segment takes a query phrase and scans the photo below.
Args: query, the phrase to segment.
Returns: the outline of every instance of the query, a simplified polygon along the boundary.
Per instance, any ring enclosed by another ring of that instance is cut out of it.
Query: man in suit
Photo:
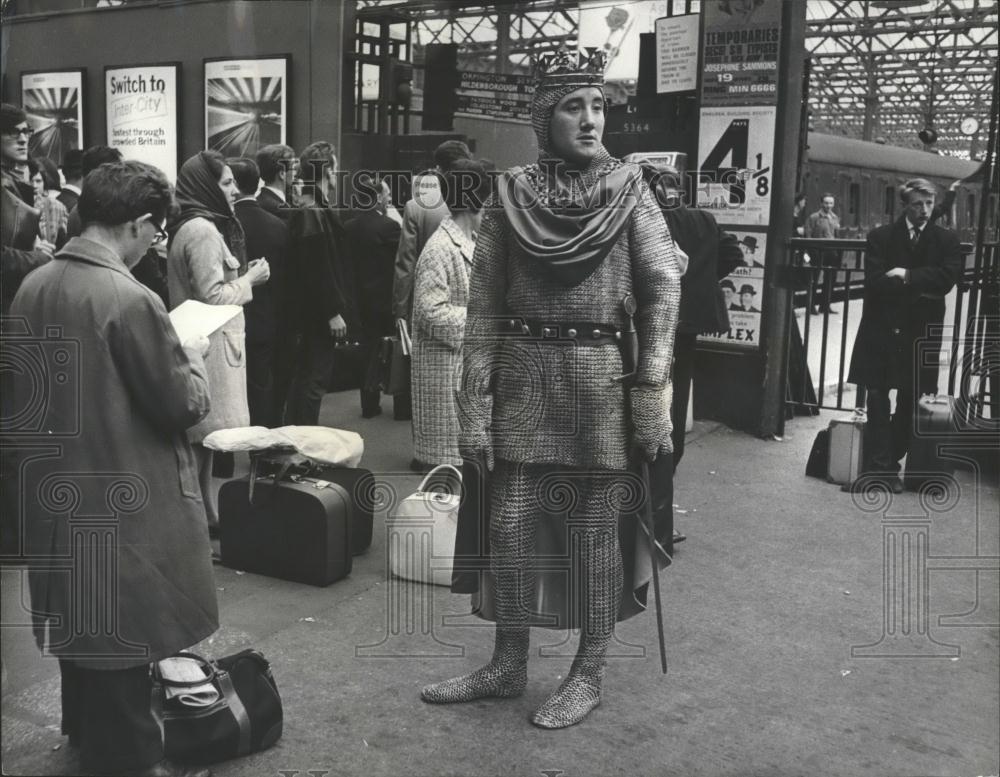
[[[822,312],[833,314],[838,312],[830,304],[836,269],[840,267],[841,256],[837,250],[825,250],[819,252],[820,264],[824,269],[816,276],[818,282],[822,278],[822,283],[817,283],[814,293],[814,302],[812,313],[816,314]],[[834,195],[828,192],[823,195],[821,202],[821,209],[810,215],[805,223],[805,236],[809,238],[834,239],[840,226],[839,218],[834,211],[835,203]]]
[[[745,312],[753,312],[758,313],[761,311],[753,305],[756,291],[751,284],[742,284],[739,291],[740,305],[740,309]]]
[[[288,303],[286,297],[288,228],[283,220],[265,210],[255,197],[260,179],[259,168],[253,160],[246,158],[227,159],[240,193],[234,205],[235,214],[244,231],[248,259],[266,258],[270,268],[270,282],[253,287],[253,299],[245,306],[247,370],[247,393],[251,425],[273,428],[281,425],[281,412],[285,397],[275,395],[274,367],[276,351],[286,346],[279,337],[285,332]]]
[[[263,147],[258,151],[256,161],[263,184],[256,196],[259,204],[268,213],[286,220],[290,218],[292,207],[288,201],[288,196],[297,172],[299,163],[294,151],[290,146],[279,144],[272,144]]]
[[[724,308],[728,311],[739,311],[743,308],[734,300],[736,296],[736,288],[734,283],[726,277],[719,282],[718,286],[723,296],[723,302]]]
[[[347,236],[352,247],[355,283],[358,296],[358,310],[362,344],[365,355],[365,364],[371,369],[378,356],[381,339],[394,333],[392,306],[393,274],[400,237],[400,226],[386,214],[392,195],[385,179],[362,178],[360,182],[361,195],[371,200],[361,202],[362,212],[346,225]],[[381,413],[380,392],[372,380],[365,380],[361,387],[362,417],[371,418]]]
[[[331,379],[337,343],[347,339],[348,322],[354,323],[354,297],[346,255],[344,229],[337,214],[328,204],[336,191],[337,175],[337,159],[333,145],[326,141],[317,141],[303,149],[300,164],[306,184],[303,191],[303,207],[293,209],[289,223],[290,241],[289,255],[293,257],[295,271],[289,276],[301,333],[289,395],[286,423],[300,425],[317,425],[322,401]]]
[[[411,322],[413,296],[413,278],[416,262],[426,242],[449,213],[441,195],[439,176],[450,170],[453,163],[459,159],[471,159],[471,152],[465,143],[455,140],[448,140],[439,145],[434,152],[435,168],[426,174],[414,178],[413,191],[414,196],[405,204],[398,251],[396,257],[393,286],[393,314],[399,325],[408,328]],[[410,395],[396,395],[394,406],[394,417],[398,420],[410,419]]]
[[[74,209],[81,191],[83,176],[82,160],[83,152],[78,149],[69,149],[63,157],[62,171],[66,181],[57,198],[64,206],[69,213]]]
[[[866,439],[868,470],[878,476],[877,482],[899,494],[903,487],[898,477],[900,461],[909,449],[914,415],[920,395],[937,392],[937,359],[941,346],[941,331],[945,309],[945,295],[953,288],[963,269],[958,236],[951,230],[929,223],[935,202],[935,188],[929,181],[917,178],[908,181],[899,189],[905,213],[897,222],[874,229],[866,237],[864,306],[851,361],[848,381],[867,388],[868,421]],[[895,413],[890,414],[890,389],[896,389]]]

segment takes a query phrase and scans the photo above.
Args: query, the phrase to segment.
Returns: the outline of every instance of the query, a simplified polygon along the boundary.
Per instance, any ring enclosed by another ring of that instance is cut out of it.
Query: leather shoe
[[[212,777],[212,771],[206,767],[188,766],[181,765],[165,759],[141,772],[128,772],[136,777]]]
[[[673,544],[677,544],[686,540],[686,535],[681,534],[679,531],[675,530],[673,532],[672,540]]]

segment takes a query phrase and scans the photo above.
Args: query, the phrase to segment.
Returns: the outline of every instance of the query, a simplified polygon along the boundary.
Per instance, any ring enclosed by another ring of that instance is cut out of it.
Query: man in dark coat
[[[281,409],[285,396],[275,397],[274,369],[276,350],[281,347],[280,337],[286,328],[285,320],[288,312],[286,251],[289,237],[286,223],[263,208],[255,197],[260,178],[258,165],[249,158],[227,159],[240,193],[234,205],[235,215],[243,228],[248,259],[266,258],[270,268],[270,277],[267,283],[253,287],[253,299],[244,308],[246,324],[247,388],[251,425],[273,428],[281,425]]]
[[[684,453],[685,431],[698,334],[727,333],[730,327],[723,291],[718,283],[744,262],[737,237],[721,229],[709,211],[685,207],[682,183],[675,168],[664,165],[654,167],[643,166],[644,176],[656,196],[671,234],[678,246],[688,257],[687,269],[681,279],[681,297],[677,331],[674,342],[672,423],[673,457],[675,471]]]
[[[903,489],[898,476],[901,460],[909,448],[916,405],[921,394],[937,392],[937,358],[940,348],[946,296],[961,274],[962,262],[958,237],[953,231],[928,223],[935,203],[935,186],[924,179],[909,179],[900,190],[905,215],[895,223],[877,228],[867,235],[864,305],[847,380],[867,387],[868,417],[866,443],[869,470],[881,476],[885,485],[897,493]],[[890,389],[896,388],[895,414],[890,415]]]
[[[256,161],[263,185],[256,194],[260,206],[270,214],[287,221],[294,210],[294,205],[288,202],[288,195],[297,172],[299,163],[294,151],[291,147],[281,144],[271,144],[263,147],[258,151]]]
[[[360,337],[365,356],[364,362],[370,369],[377,358],[382,338],[393,334],[395,330],[392,309],[393,276],[398,245],[400,240],[400,226],[385,214],[392,197],[387,181],[367,178],[360,181],[362,195],[371,198],[370,207],[364,207],[359,215],[346,225],[346,229],[351,249],[357,295]],[[379,389],[367,379],[361,386],[362,417],[369,418],[381,413]]]
[[[333,144],[319,140],[303,150],[300,163],[307,185],[303,192],[304,205],[293,212],[289,225],[291,239],[290,253],[296,266],[291,281],[301,336],[286,412],[286,423],[300,425],[317,425],[321,403],[331,379],[337,342],[346,340],[349,321],[354,323],[354,299],[345,249],[345,233],[338,216],[327,204],[336,186],[336,157]]]
[[[76,206],[81,189],[83,179],[82,160],[83,152],[78,149],[70,149],[64,155],[62,167],[62,171],[66,181],[57,198],[62,203],[68,212],[72,211]]]
[[[51,355],[51,385],[39,412],[8,433],[13,440],[43,438],[60,449],[58,456],[25,468],[22,494],[33,623],[38,644],[59,658],[62,686],[62,725],[88,773],[152,776],[210,775],[207,769],[186,769],[165,761],[160,728],[151,713],[150,665],[203,640],[218,628],[217,606],[205,516],[193,454],[185,432],[209,411],[209,388],[202,358],[208,341],[196,335],[182,344],[160,299],[134,279],[128,270],[163,231],[173,199],[167,178],[155,167],[134,161],[105,165],[87,177],[78,205],[84,228],[52,261],[27,276],[14,301],[11,313],[24,321],[24,345],[11,336],[4,348],[29,347]],[[15,407],[31,406],[40,391],[25,375],[14,386]]]

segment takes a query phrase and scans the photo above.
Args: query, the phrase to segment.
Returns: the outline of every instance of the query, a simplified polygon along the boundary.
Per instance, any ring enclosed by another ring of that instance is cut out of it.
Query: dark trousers
[[[301,340],[300,336],[289,329],[287,333],[279,335],[273,349],[273,373],[272,396],[273,405],[272,416],[276,426],[285,424],[286,406],[290,399],[291,388],[295,375],[296,361]]]
[[[273,428],[281,424],[275,416],[274,379],[274,368],[275,344],[269,341],[248,342],[246,347],[247,383],[247,393],[250,421],[251,425]]]
[[[909,450],[918,397],[910,386],[897,389],[895,413],[890,412],[889,389],[867,387],[867,419],[865,441],[868,464],[867,469],[873,472],[894,475],[900,471],[900,461]]]
[[[318,425],[321,402],[326,393],[331,376],[335,354],[333,337],[327,332],[314,331],[303,334],[298,350],[298,355],[286,410],[286,423],[293,425]]]
[[[60,659],[62,715],[62,732],[70,738],[71,744],[79,746],[81,761],[86,770],[100,773],[141,771],[161,761],[164,755],[159,727],[151,712],[152,682],[148,665],[113,671],[88,669],[68,660]]]
[[[671,409],[673,454],[673,462],[675,472],[684,454],[687,415],[690,398],[690,388],[693,374],[697,335],[678,332],[675,336],[674,349],[674,360],[672,370],[673,396]]]

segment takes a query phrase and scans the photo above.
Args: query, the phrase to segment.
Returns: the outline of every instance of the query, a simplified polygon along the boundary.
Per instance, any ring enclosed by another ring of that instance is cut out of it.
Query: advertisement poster
[[[530,121],[530,107],[534,88],[531,76],[472,72],[461,72],[459,85],[456,91],[456,113],[476,117],[485,116],[523,121]]]
[[[46,156],[58,165],[62,164],[64,155],[68,150],[84,148],[83,135],[83,110],[84,106],[83,89],[85,69],[50,72],[24,72],[21,77],[21,100],[28,122],[34,131],[29,141],[28,152],[30,156]]]
[[[778,59],[782,1],[778,0],[707,0],[704,4],[705,12],[702,105],[775,104],[777,96]]]
[[[288,75],[290,56],[251,59],[206,60],[204,64],[205,123],[206,148],[216,150],[228,157],[254,156],[260,147],[271,144],[286,144],[288,113]]]
[[[608,101],[612,104],[624,104],[629,96],[635,96],[638,77],[640,42],[640,33],[654,33],[657,19],[667,15],[667,0],[628,0],[616,2],[608,0],[582,0],[580,4],[578,41],[580,49],[599,48],[606,52],[605,90]]]
[[[105,95],[108,144],[119,149],[125,159],[141,161],[155,166],[164,172],[171,182],[176,180],[178,156],[178,109],[177,90],[179,65],[145,65],[129,67],[108,67],[105,71]]]
[[[700,110],[699,169],[696,207],[709,208],[719,223],[746,227],[765,226],[769,223],[775,124],[775,108],[768,106],[708,108]]]
[[[764,287],[763,268],[737,267],[730,275],[719,281],[730,322],[730,329],[728,333],[717,335],[699,335],[699,342],[716,344],[747,349],[755,349],[759,347],[761,308]]]
[[[655,22],[657,59],[657,85],[656,90],[658,94],[695,90],[697,86],[699,45],[699,14],[691,14],[683,16],[659,19]]]

